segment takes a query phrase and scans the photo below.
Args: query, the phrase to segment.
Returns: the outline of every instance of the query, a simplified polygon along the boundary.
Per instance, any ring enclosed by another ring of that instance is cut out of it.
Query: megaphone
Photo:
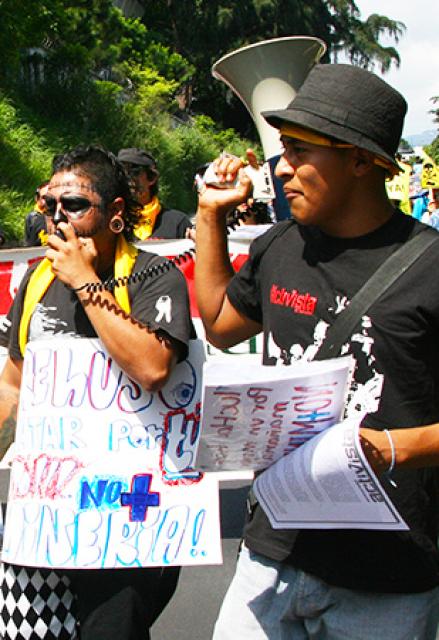
[[[217,79],[222,81],[240,98],[252,117],[259,135],[265,158],[273,168],[282,150],[278,130],[269,125],[261,115],[262,111],[283,109],[293,100],[312,67],[318,62],[326,50],[326,44],[316,37],[292,36],[267,40],[240,48],[220,58],[212,67],[212,75]],[[275,207],[277,219],[289,217],[290,213],[282,192],[275,184],[276,196]]]

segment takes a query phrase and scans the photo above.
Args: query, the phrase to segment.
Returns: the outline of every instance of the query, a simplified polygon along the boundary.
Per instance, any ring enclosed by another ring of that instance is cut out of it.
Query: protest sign
[[[421,183],[422,187],[426,189],[439,188],[439,166],[424,152],[423,162],[422,166]]]
[[[302,444],[316,434],[339,421],[342,417],[352,372],[353,360],[351,356],[331,360],[295,363],[287,367],[276,367],[264,366],[254,359],[245,357],[221,362],[205,362],[203,373],[203,383],[201,433],[196,462],[197,468],[210,471],[245,469],[257,470],[265,468]]]
[[[395,200],[402,201],[406,200],[409,198],[411,166],[402,162],[398,162],[401,171],[385,183],[388,197]]]
[[[188,358],[177,365],[167,385],[158,393],[146,393],[118,367],[97,339],[63,338],[28,342],[24,361],[15,448],[12,466],[2,557],[5,562],[41,567],[76,568],[94,568],[210,564],[221,562],[217,480],[194,470],[193,465],[199,434],[200,373],[205,350],[201,341],[192,341]]]
[[[280,459],[255,479],[254,488],[255,495],[270,521],[272,527],[276,529],[337,529],[409,530],[407,526],[382,487],[364,455],[359,440],[359,421],[346,420],[324,431],[298,449]]]

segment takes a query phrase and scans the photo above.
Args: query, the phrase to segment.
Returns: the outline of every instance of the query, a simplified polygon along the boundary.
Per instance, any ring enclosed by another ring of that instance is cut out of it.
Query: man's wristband
[[[76,288],[71,288],[73,292],[79,292],[89,287],[90,283],[86,283]]]
[[[76,288],[71,288],[72,291],[76,293],[81,291],[86,290],[89,292],[97,292],[102,284],[101,280],[97,282],[87,282],[80,286]]]
[[[395,488],[397,488],[397,484],[392,478],[391,476],[394,470],[396,461],[396,453],[394,443],[391,435],[388,429],[384,429],[384,433],[385,433],[388,439],[390,445],[391,451],[391,460],[388,468],[385,474],[390,484]]]

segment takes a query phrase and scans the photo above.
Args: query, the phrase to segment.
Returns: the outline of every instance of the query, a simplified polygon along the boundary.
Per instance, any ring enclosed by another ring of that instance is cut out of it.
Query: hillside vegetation
[[[224,84],[212,79],[210,72],[211,64],[225,53],[244,45],[275,37],[300,34],[318,36],[328,45],[325,61],[345,50],[353,63],[370,66],[375,63],[385,70],[400,61],[397,50],[379,43],[382,34],[397,41],[404,31],[404,25],[383,16],[371,15],[363,22],[353,0],[243,0],[238,4],[230,0],[138,0],[145,13],[139,18],[125,17],[112,0],[0,0],[0,168],[0,224],[5,230],[10,243],[21,243],[24,216],[32,208],[34,188],[49,176],[53,155],[78,144],[99,143],[114,151],[127,146],[145,147],[157,158],[160,174],[160,197],[168,205],[192,213],[196,207],[192,184],[195,168],[213,158],[223,149],[241,155],[249,145],[255,146],[258,138],[250,117]]]
[[[90,132],[80,127],[75,128],[75,122],[56,122],[29,111],[21,102],[0,94],[0,223],[8,239],[8,244],[20,244],[22,240],[25,216],[32,209],[35,187],[50,176],[52,158],[55,154],[78,144],[98,143],[102,144],[116,153],[120,147],[133,145],[146,148],[157,158],[160,171],[160,197],[169,206],[178,208],[193,214],[197,201],[192,186],[194,173],[197,167],[213,158],[224,148],[242,156],[250,142],[241,140],[233,130],[217,131],[208,117],[198,116],[189,124],[176,125],[171,116],[166,110],[157,109],[155,113],[139,115],[132,105],[118,106],[111,96],[101,100],[102,104],[96,106],[96,124]]]

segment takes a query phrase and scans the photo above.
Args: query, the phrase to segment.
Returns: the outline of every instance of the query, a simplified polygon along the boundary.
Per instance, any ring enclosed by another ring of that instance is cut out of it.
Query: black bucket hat
[[[397,168],[395,157],[401,136],[407,104],[402,95],[373,73],[361,68],[345,64],[320,64],[314,66],[300,88],[296,96],[286,109],[261,113],[268,123],[277,128],[289,123],[365,149],[390,162]]]

